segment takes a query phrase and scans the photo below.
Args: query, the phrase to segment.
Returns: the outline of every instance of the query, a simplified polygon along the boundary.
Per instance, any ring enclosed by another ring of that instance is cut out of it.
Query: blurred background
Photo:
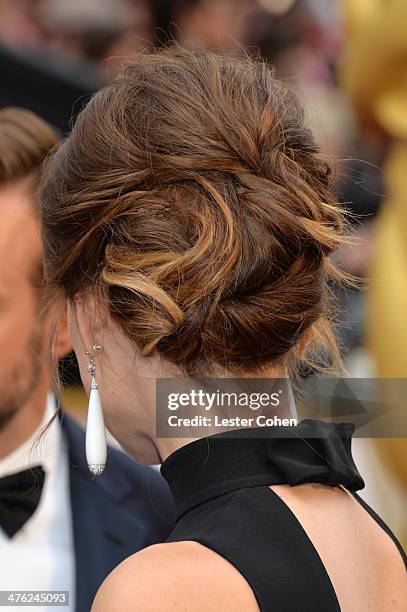
[[[72,122],[91,94],[115,75],[128,56],[137,51],[161,46],[175,40],[181,44],[231,52],[244,48],[274,65],[278,77],[293,83],[306,109],[309,123],[315,133],[323,154],[334,168],[336,194],[350,212],[357,243],[342,249],[337,256],[344,269],[362,278],[361,287],[338,292],[342,310],[338,334],[349,375],[357,377],[407,378],[407,201],[407,40],[402,28],[407,21],[407,3],[402,0],[329,0],[177,0],[0,0],[0,106],[21,106],[36,112],[59,130],[61,137],[68,133]],[[380,513],[406,545],[407,541],[407,440],[395,439],[357,439],[355,445],[356,461],[368,484],[361,495]],[[65,407],[82,421],[85,415],[86,402],[74,360],[71,356],[61,366],[66,388]]]

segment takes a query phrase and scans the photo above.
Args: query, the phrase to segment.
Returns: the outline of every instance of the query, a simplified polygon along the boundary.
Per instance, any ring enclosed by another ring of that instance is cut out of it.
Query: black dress
[[[171,454],[162,465],[161,470],[173,493],[177,512],[176,527],[167,541],[196,541],[215,551],[233,564],[252,588],[261,612],[340,612],[340,607],[333,585],[318,553],[298,520],[290,509],[267,485],[280,484],[320,483],[345,486],[394,541],[407,566],[406,555],[392,532],[356,492],[364,487],[364,482],[355,465],[351,453],[351,442],[354,426],[349,423],[336,424],[307,419],[294,428],[278,429],[285,437],[273,437],[272,428],[256,428],[207,437],[190,443]]]

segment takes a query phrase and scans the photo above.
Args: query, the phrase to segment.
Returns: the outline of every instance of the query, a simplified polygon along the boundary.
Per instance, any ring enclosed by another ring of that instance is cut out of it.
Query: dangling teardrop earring
[[[91,388],[89,398],[86,432],[86,457],[88,466],[90,471],[94,476],[102,474],[106,465],[107,449],[106,434],[102,408],[98,386],[95,375],[96,371],[96,365],[94,355],[103,351],[103,346],[95,344],[92,348],[92,352],[85,351],[89,358],[87,369],[91,376]]]

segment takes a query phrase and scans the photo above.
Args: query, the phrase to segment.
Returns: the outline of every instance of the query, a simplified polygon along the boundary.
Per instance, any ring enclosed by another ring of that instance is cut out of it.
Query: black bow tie
[[[36,466],[20,472],[0,478],[0,526],[11,539],[33,514],[37,507],[41,497],[45,476],[42,466]]]

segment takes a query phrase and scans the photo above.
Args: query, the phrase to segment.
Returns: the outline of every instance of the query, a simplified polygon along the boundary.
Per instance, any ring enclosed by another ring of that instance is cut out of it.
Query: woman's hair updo
[[[209,375],[214,367],[247,374],[277,362],[292,365],[306,359],[320,346],[334,355],[337,351],[330,324],[331,310],[329,280],[335,270],[328,256],[342,242],[344,231],[343,215],[329,189],[329,167],[318,156],[318,149],[309,130],[305,127],[303,113],[292,90],[276,79],[268,65],[245,57],[231,57],[173,47],[163,51],[137,56],[112,83],[100,90],[82,110],[69,137],[49,161],[43,176],[41,212],[45,251],[46,276],[52,286],[62,290],[69,300],[89,291],[103,297],[112,317],[145,357],[157,354],[189,375]]]

